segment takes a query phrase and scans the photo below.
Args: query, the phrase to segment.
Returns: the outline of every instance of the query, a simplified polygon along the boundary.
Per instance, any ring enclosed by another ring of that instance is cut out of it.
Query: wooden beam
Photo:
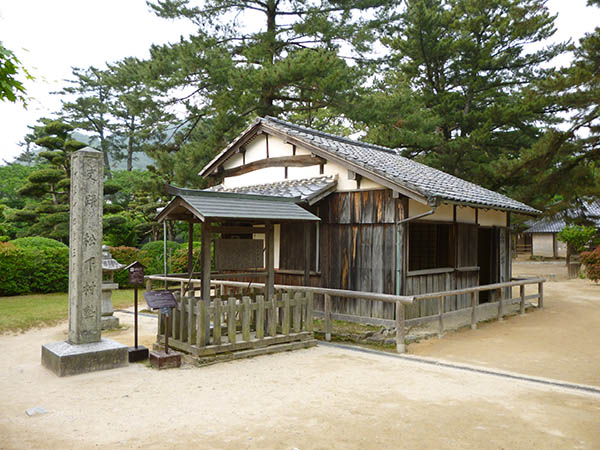
[[[193,222],[190,221],[188,227],[188,244],[187,263],[188,273],[190,277],[192,276],[193,268]]]
[[[209,229],[211,233],[229,234],[245,234],[264,233],[266,228],[262,227],[238,226],[213,226]]]
[[[216,174],[223,177],[228,177],[240,175],[256,170],[269,167],[302,167],[322,164],[326,161],[320,157],[309,155],[296,155],[294,156],[289,156],[269,158],[256,161],[236,167],[218,171]]]
[[[304,225],[304,286],[310,286],[310,276],[311,254],[310,229],[311,224],[307,222]]]
[[[267,134],[265,134],[266,150],[266,157],[269,158],[269,135]]]
[[[201,293],[202,297],[201,301],[206,304],[207,310],[210,303],[210,289],[211,267],[211,248],[210,227],[210,223],[208,221],[202,225],[202,238],[201,246],[202,268],[202,274]],[[210,315],[208,314],[203,318],[204,324],[204,342],[208,343],[210,334]]]
[[[265,284],[265,302],[273,302],[269,321],[269,334],[274,337],[276,333],[276,313],[277,309],[274,297],[274,228],[273,223],[269,221],[266,224],[265,242],[266,246],[265,261],[265,267],[267,274]]]
[[[400,192],[404,195],[417,201],[423,204],[428,204],[427,198],[421,194],[399,185],[384,176],[362,167],[356,163],[347,160],[337,155],[333,152],[324,151],[316,145],[288,135],[280,130],[263,124],[263,128],[270,134],[279,137],[289,144],[295,144],[310,151],[326,160],[330,160],[345,167],[349,167],[354,171],[369,179],[389,188]]]

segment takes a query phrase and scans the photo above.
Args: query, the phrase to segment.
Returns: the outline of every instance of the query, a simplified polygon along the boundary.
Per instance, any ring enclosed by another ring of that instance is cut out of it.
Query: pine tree
[[[548,128],[542,138],[529,149],[523,152],[519,160],[505,162],[500,168],[509,179],[520,185],[520,194],[523,199],[539,205],[548,205],[547,213],[552,214],[558,211],[580,206],[582,200],[600,198],[600,27],[596,27],[594,31],[585,35],[578,44],[570,47],[574,58],[570,65],[554,73],[549,78],[536,83],[530,91],[531,96],[548,98],[553,107],[554,116],[563,118],[561,123]],[[600,1],[589,0],[588,5],[600,6]]]
[[[18,191],[19,195],[35,199],[23,208],[7,213],[9,220],[31,224],[23,235],[48,237],[68,243],[69,227],[70,160],[72,152],[84,147],[85,144],[70,139],[70,134],[73,129],[70,125],[57,121],[50,121],[45,124],[43,128],[38,130],[39,136],[35,143],[44,149],[37,155],[47,162],[28,176],[27,183]]]
[[[391,52],[389,66],[383,80],[368,101],[379,109],[362,107],[354,115],[367,129],[367,139],[383,145],[401,148],[406,156],[418,157],[428,164],[460,177],[465,178],[496,190],[506,190],[506,179],[496,166],[497,161],[518,159],[522,149],[531,147],[542,134],[538,124],[552,121],[546,97],[527,96],[527,88],[552,72],[542,66],[564,50],[564,45],[551,45],[532,50],[530,44],[540,44],[554,33],[554,17],[550,15],[542,0],[408,0],[398,22],[390,25],[388,35],[383,41]]]
[[[188,18],[199,28],[196,34],[173,45],[152,47],[150,82],[164,91],[169,91],[168,100],[186,106],[187,116],[176,136],[163,148],[155,148],[152,155],[157,162],[158,172],[165,173],[178,184],[198,183],[197,171],[255,117],[268,115],[289,118],[306,125],[339,127],[338,112],[353,98],[368,71],[364,56],[374,38],[374,30],[387,16],[394,2],[385,0],[335,1],[216,0],[203,1],[198,7],[186,0],[159,0],[151,5],[159,16],[166,18]]]
[[[66,81],[70,84],[57,93],[64,97],[60,114],[61,120],[70,124],[75,128],[88,132],[98,139],[104,160],[104,170],[107,177],[111,178],[111,169],[109,155],[111,154],[112,146],[109,138],[108,121],[108,105],[111,98],[111,92],[105,81],[106,72],[91,66],[87,69],[73,68],[72,72],[74,79]]]

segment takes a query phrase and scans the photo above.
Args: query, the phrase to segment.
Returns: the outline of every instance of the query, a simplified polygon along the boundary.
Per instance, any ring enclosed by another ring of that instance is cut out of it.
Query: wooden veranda
[[[274,224],[286,222],[310,223],[320,219],[294,203],[295,200],[265,196],[184,190],[171,188],[174,199],[158,214],[158,221],[175,220],[188,222],[188,273],[179,280],[185,280],[177,291],[177,306],[170,318],[169,346],[203,358],[214,358],[220,355],[241,352],[244,356],[307,347],[315,344],[312,331],[313,311],[313,294],[305,292],[288,292],[276,296],[274,285]],[[224,287],[211,290],[211,279],[241,275],[263,282],[264,289],[236,289],[235,293]],[[201,226],[200,270],[196,272],[193,251],[194,225]],[[157,347],[164,344],[165,318],[160,314],[157,341]],[[310,276],[309,265],[307,261],[305,279]],[[214,263],[210,250],[214,248]],[[264,235],[264,239],[252,239]]]

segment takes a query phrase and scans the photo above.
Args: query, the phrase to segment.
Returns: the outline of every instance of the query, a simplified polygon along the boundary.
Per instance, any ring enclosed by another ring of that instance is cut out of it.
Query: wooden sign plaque
[[[177,304],[174,296],[172,292],[167,290],[163,290],[159,291],[148,291],[144,293],[144,297],[149,307],[152,309],[169,308],[176,307]]]

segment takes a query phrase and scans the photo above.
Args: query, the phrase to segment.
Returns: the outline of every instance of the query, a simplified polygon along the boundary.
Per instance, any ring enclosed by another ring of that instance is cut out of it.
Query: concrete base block
[[[101,319],[101,329],[103,330],[107,330],[114,329],[119,327],[119,320],[117,317],[113,316],[102,316]]]
[[[181,366],[181,355],[180,353],[170,349],[168,354],[163,351],[151,351],[149,356],[150,362],[152,367],[156,369],[176,368]]]
[[[66,376],[126,366],[128,363],[128,347],[112,340],[102,338],[100,342],[75,345],[65,341],[56,342],[43,345],[42,350],[41,358],[43,366],[51,370],[58,376]]]
[[[144,346],[138,345],[138,347],[137,348],[133,346],[128,348],[129,360],[129,362],[137,362],[142,361],[148,359],[149,355],[149,349]]]

